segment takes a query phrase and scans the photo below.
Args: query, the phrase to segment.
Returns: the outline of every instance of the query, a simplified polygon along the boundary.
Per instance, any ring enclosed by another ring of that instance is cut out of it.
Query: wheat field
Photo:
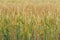
[[[60,40],[60,7],[59,3],[60,5],[59,0],[54,0],[56,1],[52,0],[45,0],[47,1],[43,0],[36,0],[38,1],[34,0],[9,0],[11,1],[7,0],[6,1],[4,0],[0,0],[0,40]]]

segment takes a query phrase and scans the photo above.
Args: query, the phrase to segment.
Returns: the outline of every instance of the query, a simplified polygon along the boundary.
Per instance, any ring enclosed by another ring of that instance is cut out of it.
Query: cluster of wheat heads
[[[59,40],[60,38],[60,14],[59,10],[60,10],[58,5],[49,5],[51,4],[45,5],[37,5],[39,6],[30,4],[29,5],[25,5],[23,8],[19,6],[19,7],[15,5],[9,5],[11,6],[7,5],[3,6],[4,5],[0,5],[0,40]]]

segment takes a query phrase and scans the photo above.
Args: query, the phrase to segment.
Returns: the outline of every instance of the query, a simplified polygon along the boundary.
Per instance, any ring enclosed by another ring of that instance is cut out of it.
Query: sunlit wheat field
[[[60,40],[60,1],[58,0],[0,0],[0,40]]]

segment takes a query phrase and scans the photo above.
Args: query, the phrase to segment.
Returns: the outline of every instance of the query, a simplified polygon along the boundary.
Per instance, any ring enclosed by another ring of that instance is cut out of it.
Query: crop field
[[[2,0],[0,2],[0,40],[60,40],[60,7],[59,3],[56,2],[58,1],[52,1],[52,3],[50,2],[51,3],[47,2],[44,3],[44,2],[35,1],[37,2],[31,1],[32,2],[27,1],[27,2],[22,0],[22,2],[18,1],[13,1],[15,0],[11,1],[5,1],[5,2]]]

